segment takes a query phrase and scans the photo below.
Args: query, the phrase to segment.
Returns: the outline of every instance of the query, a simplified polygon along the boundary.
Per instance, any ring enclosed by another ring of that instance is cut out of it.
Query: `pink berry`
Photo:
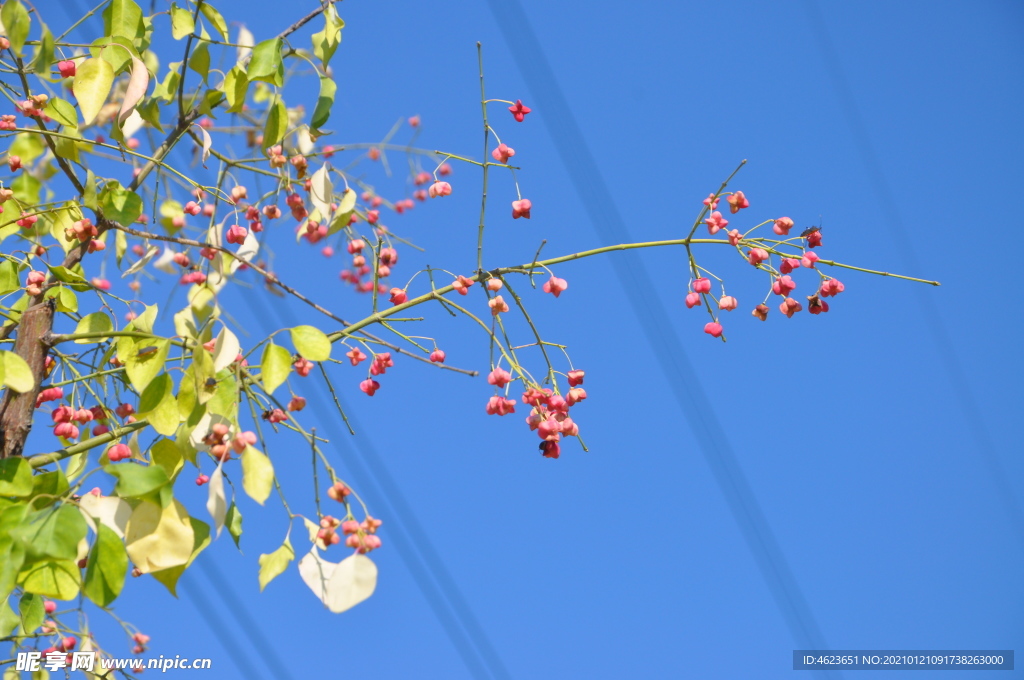
[[[708,322],[704,328],[704,332],[716,338],[720,337],[724,331],[720,323],[714,322]]]
[[[530,219],[531,215],[532,202],[527,199],[522,199],[512,202],[512,215],[513,219],[523,218]]]
[[[517,122],[523,122],[526,115],[531,113],[532,109],[522,104],[522,100],[517,100],[515,104],[509,107],[509,110]]]

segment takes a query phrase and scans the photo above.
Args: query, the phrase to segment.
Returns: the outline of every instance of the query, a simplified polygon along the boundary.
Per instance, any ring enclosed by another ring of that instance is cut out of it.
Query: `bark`
[[[36,401],[45,373],[45,364],[49,349],[48,339],[52,329],[56,303],[51,299],[31,306],[23,313],[19,322],[13,351],[28,363],[34,379],[34,388],[22,394],[8,388],[0,408],[0,459],[22,455],[27,438],[31,430]]]

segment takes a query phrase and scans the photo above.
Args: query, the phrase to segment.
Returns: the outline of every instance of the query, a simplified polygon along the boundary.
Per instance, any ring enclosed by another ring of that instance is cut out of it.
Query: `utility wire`
[[[223,578],[215,565],[200,557],[197,562],[206,576],[216,586],[212,589],[222,600],[234,620],[246,633],[251,645],[263,661],[264,668],[269,668],[278,680],[291,680],[291,676],[281,662],[258,625],[253,624],[254,619],[248,612],[229,583]],[[210,604],[197,597],[192,590],[200,590],[192,575],[186,572],[180,576],[178,590],[186,596],[207,624],[243,676],[250,680],[263,680],[264,676],[250,663],[250,658],[237,643],[235,638],[223,634],[229,628]],[[73,22],[89,11],[82,0],[71,0],[75,8],[66,2],[59,5]]]
[[[265,676],[252,664],[249,657],[236,642],[236,637],[224,634],[230,628],[217,612],[215,607],[210,606],[209,602],[203,601],[197,594],[202,591],[191,575],[187,570],[181,574],[178,583],[178,590],[186,595],[205,622],[218,641],[227,652],[238,669],[246,680],[264,680]]]
[[[359,478],[376,505],[388,506],[388,533],[397,551],[471,674],[475,678],[494,678],[498,680],[511,680],[511,676],[441,557],[437,552],[411,506],[370,439],[366,437],[355,438],[340,427],[337,415],[325,406],[329,398],[318,384],[321,398],[309,400],[307,408],[312,410],[318,419],[318,428],[326,432],[345,463]],[[291,309],[282,305],[270,305],[258,311],[248,296],[242,296],[250,307],[253,317],[266,333],[270,331],[265,311],[269,308],[282,326],[294,326],[297,322]],[[341,395],[336,395],[355,432],[363,431],[352,411],[347,408]]]
[[[892,238],[905,265],[911,273],[923,271],[912,241],[902,219],[898,203],[889,184],[839,57],[818,3],[814,0],[804,0],[803,4],[817,44],[837,95],[840,106],[863,162],[877,199],[886,217],[887,232]],[[954,399],[964,416],[979,453],[996,489],[999,503],[1009,518],[1018,543],[1024,548],[1024,515],[999,456],[963,366],[930,290],[915,285],[914,292],[921,308],[924,322],[941,357],[941,364],[951,384]]]
[[[682,412],[687,419],[713,474],[797,645],[804,649],[829,649],[818,624],[750,487],[714,410],[680,340],[664,323],[659,327],[655,320],[670,317],[657,295],[627,295],[638,322],[655,352],[664,359],[662,367]],[[498,25],[536,101],[565,167],[602,241],[607,245],[629,241],[628,230],[596,161],[568,103],[565,98],[530,21],[519,0],[487,0]],[[628,250],[610,259],[624,290],[657,290],[637,256]],[[825,670],[812,671],[819,678],[840,678],[839,672]],[[514,26],[514,45],[504,27]]]
[[[286,666],[277,654],[274,646],[265,635],[261,626],[254,622],[259,620],[251,615],[229,581],[225,578],[217,565],[209,555],[201,553],[194,562],[212,586],[212,590],[223,602],[227,611],[239,613],[235,618],[250,644],[256,649],[264,662],[264,666],[272,673],[275,680],[292,680],[292,676]]]

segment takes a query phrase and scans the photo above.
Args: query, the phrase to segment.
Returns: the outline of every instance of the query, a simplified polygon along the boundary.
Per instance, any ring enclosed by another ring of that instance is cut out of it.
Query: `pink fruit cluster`
[[[317,537],[325,546],[336,545],[342,541],[336,529],[341,528],[341,533],[346,536],[345,541],[346,546],[355,549],[357,553],[364,554],[381,547],[383,541],[375,534],[383,521],[369,516],[361,523],[353,519],[342,521],[326,514],[321,520]]]
[[[771,254],[765,247],[750,247],[743,255],[751,265],[772,272],[771,292],[783,298],[779,306],[780,312],[789,317],[802,310],[804,306],[790,295],[798,286],[789,274],[800,268],[815,269],[820,257],[812,250],[822,245],[821,228],[813,227],[804,231],[799,237],[804,240],[804,250],[798,257],[781,256],[777,271],[770,266]],[[844,285],[836,279],[820,275],[823,280],[816,294],[807,296],[809,313],[816,315],[829,310],[829,304],[821,298],[837,295],[845,289]],[[692,281],[684,302],[687,308],[699,307],[706,296],[711,296],[711,280],[699,275]],[[703,221],[712,235],[726,228],[729,223],[716,209],[721,197],[715,194],[711,194],[702,202],[712,214]],[[750,202],[741,190],[729,194],[727,199],[732,215],[750,207]],[[792,218],[784,216],[771,221],[773,232],[779,236],[788,236],[795,224]],[[732,311],[738,307],[737,298],[723,293],[715,305],[721,311]],[[718,339],[723,333],[723,327],[716,317],[704,326],[704,332]],[[738,248],[745,237],[739,230],[733,229],[727,233],[729,244]],[[762,302],[753,309],[752,315],[761,320],[766,320],[770,309]]]
[[[210,454],[219,461],[228,461],[232,451],[240,455],[248,446],[253,445],[257,442],[257,435],[250,431],[240,432],[230,437],[230,427],[223,423],[214,423],[208,432],[201,441],[209,447]]]
[[[579,427],[569,415],[570,408],[587,398],[587,394],[583,386],[585,372],[575,369],[568,372],[567,377],[570,388],[564,397],[554,393],[552,389],[531,385],[522,395],[522,402],[532,408],[525,421],[532,432],[536,432],[541,439],[540,450],[545,457],[557,458],[561,455],[560,442],[563,437],[579,435]],[[516,401],[500,395],[494,395],[489,399],[485,409],[487,414],[503,416],[515,412]],[[512,376],[500,367],[495,369],[488,375],[488,382],[498,388],[503,388],[512,381]]]

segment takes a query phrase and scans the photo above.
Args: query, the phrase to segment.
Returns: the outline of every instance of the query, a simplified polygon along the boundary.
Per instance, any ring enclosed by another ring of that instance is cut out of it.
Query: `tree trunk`
[[[45,366],[49,348],[47,341],[53,327],[55,303],[50,299],[30,307],[22,314],[17,330],[13,351],[26,361],[30,368],[34,379],[34,387],[26,393],[18,393],[8,387],[0,411],[0,459],[22,455],[27,438],[31,430],[36,401],[45,373]]]

